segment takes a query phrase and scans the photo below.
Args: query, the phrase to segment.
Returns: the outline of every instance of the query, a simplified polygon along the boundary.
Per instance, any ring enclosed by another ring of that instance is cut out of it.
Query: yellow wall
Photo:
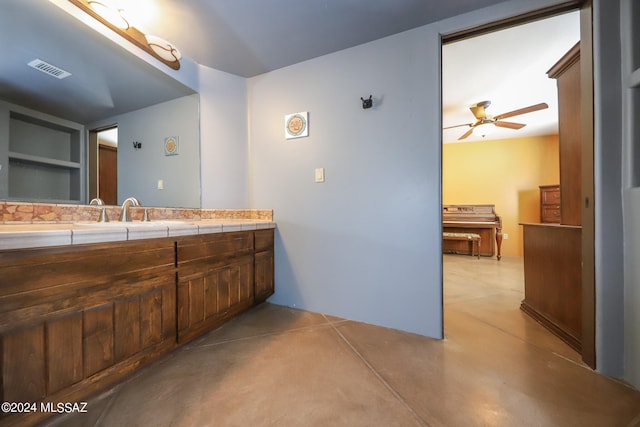
[[[539,222],[539,185],[559,184],[559,156],[557,135],[549,136],[463,143],[443,144],[443,204],[495,204],[497,214],[501,216],[503,224],[503,232],[509,235],[508,239],[503,241],[502,254],[506,256],[522,256],[523,251],[521,222]]]

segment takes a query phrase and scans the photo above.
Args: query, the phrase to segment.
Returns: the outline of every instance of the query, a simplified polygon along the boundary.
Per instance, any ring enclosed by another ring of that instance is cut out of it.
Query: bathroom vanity
[[[25,245],[39,232],[41,239],[52,238],[48,243],[54,243],[68,232],[73,243],[0,250],[0,361],[2,372],[2,402],[32,403],[36,411],[2,414],[0,425],[29,425],[50,415],[42,411],[41,402],[81,402],[91,395],[116,383],[147,364],[217,326],[231,317],[263,301],[274,292],[274,224],[269,221],[230,221],[218,220],[183,224],[167,222],[149,226],[70,224],[37,225],[35,233],[29,226],[15,226],[14,239],[23,232]],[[108,236],[118,241],[81,243]],[[13,226],[0,225],[1,231]],[[126,238],[119,237],[124,230]]]

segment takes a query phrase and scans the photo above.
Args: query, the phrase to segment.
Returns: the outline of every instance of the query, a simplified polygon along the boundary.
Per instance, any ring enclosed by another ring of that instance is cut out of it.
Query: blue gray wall
[[[277,290],[273,302],[437,337],[442,337],[442,305],[440,235],[440,166],[439,95],[429,87],[438,87],[438,40],[428,27],[412,31],[315,59],[250,79],[248,85],[251,187],[251,206],[268,206],[274,209],[278,228],[276,247],[276,272]],[[309,112],[309,137],[285,140],[284,115],[303,111]],[[326,182],[314,183],[314,168],[325,168]],[[373,94],[374,108],[364,111],[360,98]]]

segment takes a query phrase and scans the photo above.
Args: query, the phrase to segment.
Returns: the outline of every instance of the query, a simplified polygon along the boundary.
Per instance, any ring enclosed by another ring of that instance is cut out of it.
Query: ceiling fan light
[[[489,135],[493,133],[495,129],[495,127],[493,123],[485,123],[483,124],[482,124],[477,127],[478,131],[477,133],[483,137],[481,138],[484,138]]]

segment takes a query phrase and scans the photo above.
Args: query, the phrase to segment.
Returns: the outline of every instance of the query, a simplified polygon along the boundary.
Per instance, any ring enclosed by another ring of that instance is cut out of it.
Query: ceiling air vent
[[[71,75],[71,73],[39,59],[36,59],[28,63],[28,65],[42,72],[51,76],[59,79],[63,79]]]

